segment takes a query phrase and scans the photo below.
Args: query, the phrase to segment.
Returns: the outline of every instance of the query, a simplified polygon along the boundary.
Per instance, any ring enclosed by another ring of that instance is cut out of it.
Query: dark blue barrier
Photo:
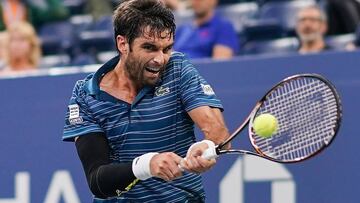
[[[360,202],[358,185],[360,180],[360,161],[357,150],[360,139],[356,127],[359,121],[358,116],[360,112],[357,106],[360,102],[360,51],[349,53],[325,53],[320,55],[302,56],[250,58],[235,59],[227,62],[216,62],[208,61],[196,62],[199,71],[211,83],[217,94],[222,99],[225,109],[225,117],[230,131],[236,128],[250,112],[257,100],[273,85],[285,77],[299,73],[319,73],[331,80],[338,89],[343,102],[343,122],[339,133],[333,144],[320,155],[302,163],[280,166],[248,157],[240,157],[233,155],[221,157],[215,167],[204,175],[204,182],[207,192],[208,202],[244,202],[296,202],[300,203],[337,202]],[[0,145],[0,203],[26,203],[91,202],[91,196],[86,184],[84,175],[73,144],[60,142],[67,104],[75,81],[84,77],[86,73],[57,76],[44,76],[15,79],[0,79],[0,124],[1,128]],[[250,147],[245,131],[239,142],[235,142],[233,146]],[[230,181],[232,193],[220,192],[219,183],[223,180],[221,188],[229,188]]]

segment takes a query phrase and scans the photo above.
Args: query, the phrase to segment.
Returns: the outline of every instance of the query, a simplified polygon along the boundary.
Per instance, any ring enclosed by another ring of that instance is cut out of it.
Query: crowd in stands
[[[174,50],[184,52],[189,58],[196,59],[202,58],[225,59],[247,55],[264,54],[305,54],[331,50],[355,50],[360,44],[360,1],[354,0],[162,0],[174,13],[177,26]],[[0,75],[23,71],[32,71],[37,69],[58,66],[79,66],[104,62],[117,53],[114,43],[112,23],[112,11],[122,0],[1,0],[0,7]]]

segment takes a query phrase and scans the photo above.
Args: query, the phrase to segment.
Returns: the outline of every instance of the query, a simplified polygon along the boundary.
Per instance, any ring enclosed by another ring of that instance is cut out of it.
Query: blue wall
[[[290,173],[295,185],[296,194],[295,199],[297,203],[340,202],[359,202],[360,160],[358,156],[358,146],[360,142],[360,137],[357,130],[360,98],[359,90],[360,86],[360,52],[338,53],[331,52],[318,55],[304,56],[295,55],[286,57],[241,58],[225,62],[199,61],[195,62],[202,75],[211,83],[217,94],[222,99],[225,109],[225,117],[230,131],[236,128],[247,116],[256,102],[273,84],[290,75],[300,73],[319,73],[330,79],[338,89],[343,102],[343,123],[338,135],[333,144],[319,156],[299,164],[284,165],[285,169]],[[61,142],[62,129],[68,101],[75,81],[84,77],[86,73],[79,74],[56,76],[44,76],[15,79],[0,79],[0,124],[1,128],[0,145],[0,203],[6,203],[5,199],[14,199],[18,196],[28,196],[24,194],[14,194],[18,191],[29,189],[29,203],[44,203],[45,198],[60,197],[59,201],[55,198],[52,202],[64,202],[72,198],[67,194],[72,193],[55,185],[57,172],[68,171],[77,196],[85,203],[90,202],[91,196],[87,188],[84,175],[73,144]],[[234,155],[220,157],[215,167],[210,171],[204,174],[204,182],[208,197],[208,202],[219,202],[219,183],[238,157]],[[271,181],[254,181],[244,183],[244,189],[239,191],[244,195],[243,202],[271,202]],[[26,172],[29,185],[22,188],[16,188],[15,176],[22,172]],[[234,146],[249,148],[246,131]],[[53,191],[64,191],[58,195]],[[19,200],[17,202],[28,203]]]

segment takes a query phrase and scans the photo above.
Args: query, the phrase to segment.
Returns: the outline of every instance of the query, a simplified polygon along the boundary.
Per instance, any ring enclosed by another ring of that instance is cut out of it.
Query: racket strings
[[[300,79],[290,80],[269,93],[256,115],[269,112],[278,119],[279,128],[277,133],[270,138],[265,138],[255,135],[253,137],[255,144],[262,153],[272,158],[284,161],[298,160],[310,156],[318,151],[332,139],[338,116],[337,115],[338,109],[337,101],[330,87],[321,80],[313,78],[298,78]]]

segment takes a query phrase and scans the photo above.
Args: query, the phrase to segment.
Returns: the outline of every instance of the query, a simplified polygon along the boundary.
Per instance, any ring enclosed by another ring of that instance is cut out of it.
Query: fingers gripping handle
[[[209,145],[209,148],[204,151],[201,157],[205,159],[209,159],[207,160],[213,159],[218,157],[217,153],[216,152],[216,147],[214,146],[210,147]]]
[[[203,153],[201,156],[203,158],[209,160],[219,157],[218,156],[216,152],[216,148],[215,143],[209,140],[203,140],[203,141],[195,143],[190,147],[188,151],[191,151],[192,147],[195,145],[202,143],[206,143],[208,146],[208,147]],[[184,158],[178,165],[179,168],[184,172],[183,161],[186,161],[186,158]]]
[[[207,160],[213,159],[218,157],[218,154],[216,152],[216,147],[214,143],[215,142],[213,142],[209,140],[203,140],[202,142],[206,143],[208,146],[208,147],[203,153],[201,157],[205,159],[209,159]]]

